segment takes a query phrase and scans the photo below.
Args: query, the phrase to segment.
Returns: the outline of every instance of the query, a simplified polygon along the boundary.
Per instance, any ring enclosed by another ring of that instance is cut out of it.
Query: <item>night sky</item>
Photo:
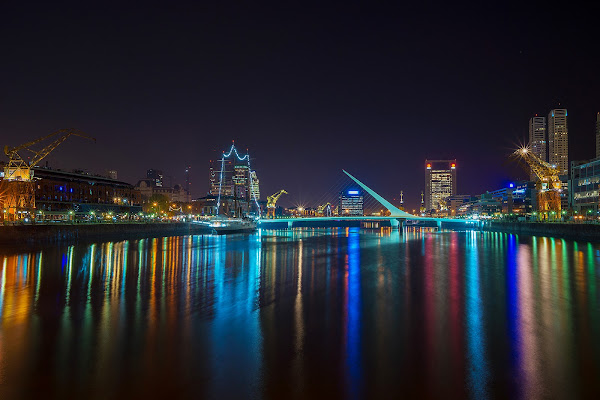
[[[84,2],[63,8],[54,3],[24,6],[4,2],[0,9],[1,60],[0,65],[0,144],[13,146],[62,128],[76,127],[98,139],[96,144],[77,138],[70,139],[48,158],[51,166],[67,169],[78,168],[100,173],[115,168],[121,180],[136,183],[150,167],[160,169],[176,183],[183,183],[185,164],[192,164],[193,197],[203,196],[208,189],[208,167],[211,156],[229,147],[233,138],[242,149],[249,148],[264,196],[284,187],[290,194],[280,200],[282,206],[316,201],[342,178],[342,167],[391,200],[403,189],[408,208],[417,208],[424,182],[424,158],[457,158],[459,194],[480,194],[526,174],[506,161],[507,153],[526,138],[528,119],[535,114],[546,115],[551,108],[564,107],[569,111],[570,160],[594,158],[595,119],[600,107],[600,91],[597,23],[590,10],[568,6],[531,8],[482,5],[474,7],[363,7],[345,4],[311,7],[302,1],[259,8],[253,4],[225,7],[196,1],[188,5],[169,3],[152,8]]]

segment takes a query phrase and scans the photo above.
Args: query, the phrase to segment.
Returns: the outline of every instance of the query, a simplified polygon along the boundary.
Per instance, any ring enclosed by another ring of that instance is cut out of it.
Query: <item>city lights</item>
[[[600,383],[600,86],[597,17],[591,6],[492,2],[476,4],[378,3],[243,3],[203,2],[35,4],[10,0],[2,6],[2,150],[0,183],[0,400],[37,398],[368,399],[598,398]]]

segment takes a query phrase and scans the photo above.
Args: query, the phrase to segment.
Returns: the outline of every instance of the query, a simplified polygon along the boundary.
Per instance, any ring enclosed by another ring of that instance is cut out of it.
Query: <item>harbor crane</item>
[[[8,218],[14,220],[24,213],[31,213],[35,208],[34,167],[38,164],[70,136],[74,135],[95,141],[95,139],[76,129],[62,129],[47,135],[12,148],[8,146],[4,146],[4,152],[7,156],[9,160],[4,169],[4,180],[6,187],[6,199],[4,205]],[[54,139],[52,142],[36,150],[37,145],[50,139]],[[25,157],[21,155],[26,151],[33,154],[28,157]]]
[[[267,217],[271,216],[274,217],[275,215],[276,203],[280,196],[284,194],[289,194],[284,190],[283,189],[270,196],[267,196]]]
[[[322,216],[326,216],[328,217],[332,216],[332,204],[328,202],[324,204],[317,207],[317,214]]]
[[[536,186],[537,192],[538,211],[544,214],[554,212],[560,215],[561,207],[561,200],[560,196],[562,185],[559,176],[559,168],[544,161],[534,154],[528,146],[523,146],[514,152],[513,155],[525,161],[537,178]]]

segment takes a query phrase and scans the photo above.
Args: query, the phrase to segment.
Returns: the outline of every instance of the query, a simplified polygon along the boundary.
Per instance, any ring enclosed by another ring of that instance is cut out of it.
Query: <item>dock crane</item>
[[[324,204],[317,207],[317,215],[331,217],[332,215],[332,204],[328,202]]]
[[[267,196],[267,217],[271,216],[272,217],[276,216],[275,215],[276,203],[280,196],[284,194],[289,194],[284,190],[283,189],[270,196]]]
[[[562,185],[559,176],[559,168],[544,161],[534,154],[528,146],[523,146],[514,152],[513,156],[517,157],[525,161],[537,178],[536,186],[537,194],[538,209],[540,213],[545,214],[549,212],[555,212],[560,215],[561,207],[561,201],[560,194]]]
[[[8,146],[4,146],[4,152],[9,159],[8,163],[4,166],[4,180],[6,187],[6,199],[4,205],[5,210],[9,219],[17,219],[20,213],[31,213],[35,208],[34,168],[39,163],[70,136],[74,135],[95,141],[95,139],[76,129],[62,129],[50,134],[12,148]],[[34,149],[35,146],[51,138],[55,138],[55,140],[38,150]],[[28,160],[21,155],[24,150],[33,153]]]

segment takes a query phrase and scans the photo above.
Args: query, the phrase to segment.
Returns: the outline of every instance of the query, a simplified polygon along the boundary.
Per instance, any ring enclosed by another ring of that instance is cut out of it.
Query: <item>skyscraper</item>
[[[210,160],[209,175],[209,194],[213,196],[218,196],[219,192],[224,196],[233,196],[233,182],[231,178],[233,171],[233,162],[230,157],[222,162],[220,159],[214,160]],[[221,172],[223,176],[223,180],[221,183]]]
[[[560,175],[568,175],[569,169],[568,144],[567,109],[555,109],[550,111],[548,118],[548,162],[558,167]]]
[[[249,175],[250,171],[247,165],[238,164],[234,166],[234,172],[232,178],[234,190],[233,196],[240,199],[250,199],[250,180]]]
[[[163,173],[161,170],[149,169],[147,171],[147,178],[152,180],[155,187],[162,187],[163,185]]]
[[[529,123],[529,147],[533,154],[534,154],[542,160],[545,161],[547,160],[547,149],[546,126],[546,118],[542,116],[537,116],[537,113],[535,117],[530,118]]]
[[[425,171],[426,188],[425,197],[425,207],[427,211],[434,210],[439,210],[445,206],[445,199],[450,196],[456,194],[456,159],[452,160],[426,160],[425,163],[426,170]]]
[[[339,202],[339,211],[341,216],[364,216],[364,197],[360,190],[356,189],[349,189],[351,190],[346,190],[340,193]]]
[[[543,161],[547,161],[547,147],[546,124],[546,117],[536,115],[536,116],[529,119],[529,145],[531,152]],[[530,180],[535,180],[536,176],[532,169],[530,175]]]
[[[600,112],[597,113],[596,128],[596,158],[600,158]]]

